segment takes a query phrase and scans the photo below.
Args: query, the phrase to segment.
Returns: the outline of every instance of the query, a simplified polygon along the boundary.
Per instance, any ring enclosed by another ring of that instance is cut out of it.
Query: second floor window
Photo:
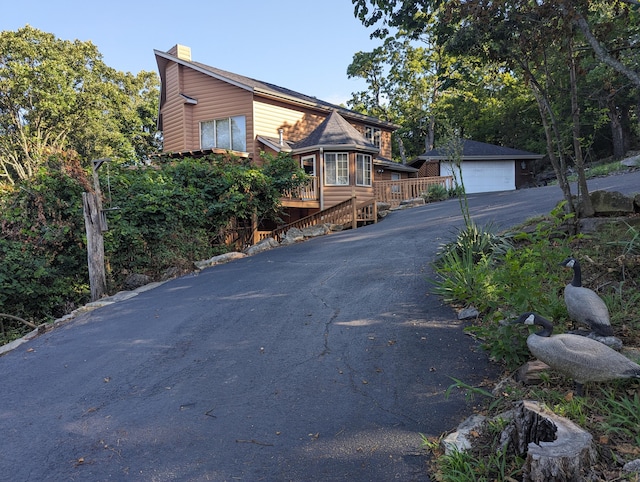
[[[348,153],[325,153],[324,157],[325,165],[325,185],[349,185]]]
[[[365,126],[365,137],[370,143],[375,145],[376,147],[380,147],[381,143],[381,129],[369,126]]]
[[[356,184],[362,186],[371,186],[372,159],[371,155],[365,154],[356,154]]]
[[[236,116],[200,122],[201,149],[214,148],[225,149],[243,152],[246,152],[246,127],[245,116]]]

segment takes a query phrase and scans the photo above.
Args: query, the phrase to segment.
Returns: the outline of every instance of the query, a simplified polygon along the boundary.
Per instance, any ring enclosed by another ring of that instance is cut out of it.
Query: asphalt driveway
[[[393,213],[381,223],[279,248],[176,279],[130,299],[83,315],[0,356],[0,424],[2,428],[0,479],[10,481],[75,480],[345,481],[429,480],[420,435],[435,436],[448,431],[473,412],[473,406],[458,389],[444,397],[453,377],[476,387],[498,373],[472,339],[466,336],[452,309],[428,293],[429,266],[440,242],[451,240],[462,219],[457,199]],[[512,225],[536,214],[547,213],[562,196],[558,186],[468,197],[473,217],[480,224]],[[640,192],[640,173],[603,179],[603,188]]]

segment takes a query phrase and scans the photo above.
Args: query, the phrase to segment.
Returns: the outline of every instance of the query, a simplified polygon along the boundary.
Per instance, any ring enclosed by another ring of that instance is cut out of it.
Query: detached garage
[[[543,155],[506,147],[469,140],[461,140],[461,177],[467,193],[476,193],[515,190],[533,183],[533,165],[534,161],[541,159]],[[439,176],[451,176],[454,166],[450,159],[449,151],[442,148],[437,148],[426,152],[409,164],[413,167],[418,168],[420,177]]]

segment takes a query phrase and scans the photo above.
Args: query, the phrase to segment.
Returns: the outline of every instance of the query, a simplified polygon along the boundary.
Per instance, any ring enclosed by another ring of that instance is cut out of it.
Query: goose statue
[[[564,375],[574,379],[577,395],[583,396],[583,385],[587,382],[600,382],[618,379],[633,378],[640,378],[640,366],[618,352],[598,341],[583,336],[565,333],[552,336],[553,325],[550,321],[539,315],[528,311],[512,323],[521,323],[527,325],[537,325],[543,328],[539,332],[530,334],[527,339],[527,345],[531,353],[538,359]]]
[[[570,318],[575,321],[590,327],[594,334],[601,337],[609,337],[613,336],[613,330],[610,323],[610,318],[608,308],[602,299],[592,290],[582,286],[581,273],[581,268],[579,262],[574,257],[569,257],[560,263],[563,267],[573,269],[573,280],[564,288],[564,296],[565,302]]]

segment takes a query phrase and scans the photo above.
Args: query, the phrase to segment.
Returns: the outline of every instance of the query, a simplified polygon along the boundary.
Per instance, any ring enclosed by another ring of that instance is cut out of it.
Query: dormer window
[[[365,126],[365,137],[370,143],[375,145],[376,147],[380,147],[381,143],[381,129],[375,127],[369,126]]]

